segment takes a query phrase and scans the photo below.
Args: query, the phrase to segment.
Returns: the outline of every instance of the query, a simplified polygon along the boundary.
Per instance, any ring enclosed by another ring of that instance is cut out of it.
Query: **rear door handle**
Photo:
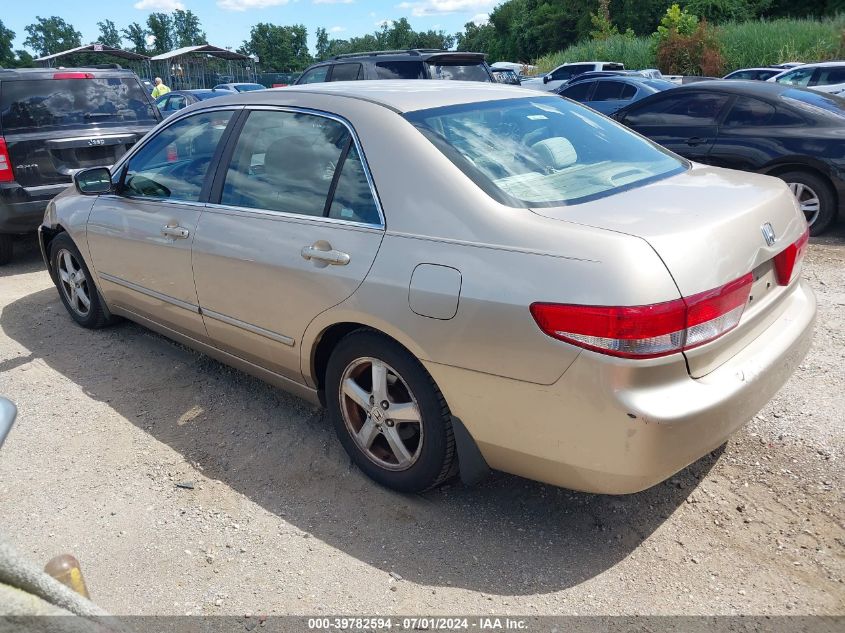
[[[313,246],[307,246],[302,248],[301,255],[304,259],[311,261],[317,261],[332,265],[347,265],[350,261],[350,255],[333,249],[329,250],[322,250]]]
[[[177,226],[166,226],[161,229],[162,235],[175,239],[184,239],[188,238],[190,234],[189,230],[183,227]]]
[[[692,137],[688,139],[687,138],[686,144],[692,147],[694,147],[702,144],[706,142],[704,138],[698,137]]]

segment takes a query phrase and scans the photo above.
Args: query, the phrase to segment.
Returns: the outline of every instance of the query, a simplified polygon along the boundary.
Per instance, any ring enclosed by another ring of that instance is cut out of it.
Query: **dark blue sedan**
[[[234,94],[234,92],[229,90],[215,89],[197,89],[195,90],[173,90],[166,94],[156,99],[156,105],[165,118],[182,109],[196,102],[222,96]]]
[[[576,79],[559,92],[560,95],[584,104],[599,112],[608,115],[612,114],[621,108],[644,98],[665,90],[675,88],[676,84],[665,80],[631,76],[606,76],[608,77]]]

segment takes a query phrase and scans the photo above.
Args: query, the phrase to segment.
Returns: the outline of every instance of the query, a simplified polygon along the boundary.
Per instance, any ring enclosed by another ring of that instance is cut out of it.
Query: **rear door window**
[[[317,217],[324,217],[370,223],[379,223],[379,216],[361,160],[348,129],[337,121],[313,114],[275,111],[256,111],[251,113],[238,139],[227,171],[220,202],[225,205]]]
[[[215,111],[186,117],[165,128],[144,145],[129,161],[123,180],[122,194],[127,195],[185,201],[198,201],[218,143],[232,116],[232,111]]]
[[[361,64],[355,63],[346,63],[342,64],[337,64],[333,66],[330,81],[352,81],[361,79]]]
[[[326,76],[330,67],[327,65],[311,69],[304,73],[300,78],[297,83],[302,84],[317,83],[326,81]]]
[[[563,96],[579,102],[583,102],[587,101],[590,93],[596,83],[595,81],[581,81],[567,88],[560,93]]]
[[[152,103],[135,78],[87,78],[83,79],[47,79],[3,81],[0,85],[0,124],[5,134],[16,132],[30,132],[47,128],[84,127],[94,124],[101,126],[119,126],[135,124],[152,125],[158,122],[159,118]]]
[[[421,61],[382,61],[376,63],[376,70],[378,79],[426,79],[424,68]]]
[[[813,81],[813,85],[821,85],[821,86],[845,83],[845,66],[841,67],[823,67],[818,69],[818,74]]]
[[[636,92],[636,88],[630,85],[619,81],[604,80],[599,81],[594,95],[590,101],[616,101],[630,99]]]
[[[702,126],[715,125],[730,98],[726,95],[710,92],[692,93],[684,90],[682,94],[671,95],[656,101],[652,101],[634,109],[625,118],[625,123],[634,127],[643,126]]]
[[[774,117],[775,113],[775,108],[767,103],[755,99],[739,96],[724,121],[724,126],[730,127],[747,126],[764,126],[770,123]]]
[[[485,82],[490,81],[487,71],[481,63],[452,62],[444,61],[429,61],[427,64],[432,79],[457,80],[468,81],[478,81]]]

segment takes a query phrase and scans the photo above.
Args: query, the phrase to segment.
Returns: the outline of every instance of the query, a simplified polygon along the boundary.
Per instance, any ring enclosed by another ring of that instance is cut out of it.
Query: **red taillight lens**
[[[561,304],[533,303],[530,308],[533,317],[543,332],[550,336],[593,351],[624,358],[652,358],[670,354],[701,345],[721,336],[738,325],[748,299],[753,281],[752,273],[748,274],[719,288],[669,302],[640,306],[592,306]]]
[[[4,138],[0,137],[0,182],[9,182],[14,180],[14,173],[12,167],[11,160],[6,143]]]
[[[776,274],[779,285],[787,286],[791,281],[793,274],[798,264],[803,258],[807,249],[809,237],[809,229],[808,227],[798,240],[787,247],[773,258]]]
[[[61,80],[62,79],[93,79],[94,75],[92,73],[80,72],[58,72],[53,74],[53,79]]]

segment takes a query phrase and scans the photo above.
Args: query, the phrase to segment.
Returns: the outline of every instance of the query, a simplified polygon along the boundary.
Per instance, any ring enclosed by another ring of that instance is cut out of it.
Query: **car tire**
[[[370,330],[358,330],[344,337],[333,351],[328,363],[325,382],[327,407],[339,439],[354,463],[373,480],[389,488],[406,493],[417,493],[439,486],[457,472],[456,450],[449,408],[441,392],[421,363],[399,344],[380,333]]]
[[[778,174],[778,177],[787,183],[793,193],[798,199],[810,227],[810,234],[814,236],[819,235],[828,229],[834,221],[837,215],[836,198],[834,191],[826,180],[821,176],[808,171],[792,171]]]
[[[12,235],[6,234],[0,234],[0,265],[5,265],[11,262],[13,255],[13,244],[14,240]]]
[[[104,310],[101,298],[88,268],[76,245],[67,233],[61,233],[52,240],[50,247],[50,259],[54,282],[57,287],[61,300],[71,317],[81,326],[91,329],[98,329],[111,324],[114,319]]]

